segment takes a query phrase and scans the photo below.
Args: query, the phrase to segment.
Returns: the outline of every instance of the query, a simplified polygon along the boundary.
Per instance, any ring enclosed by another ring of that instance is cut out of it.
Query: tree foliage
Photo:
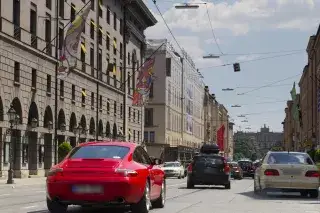
[[[235,160],[238,160],[242,158],[246,158],[250,159],[254,161],[260,157],[260,155],[259,151],[252,140],[251,140],[249,136],[248,136],[243,133],[238,133],[237,138],[235,138],[234,157]]]
[[[72,147],[69,142],[64,142],[59,145],[58,150],[59,160],[61,160],[65,158],[72,149]]]

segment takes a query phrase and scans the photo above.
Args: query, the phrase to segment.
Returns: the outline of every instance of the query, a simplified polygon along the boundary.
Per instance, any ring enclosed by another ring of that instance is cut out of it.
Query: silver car
[[[183,164],[182,166],[180,162],[165,162],[162,168],[165,173],[166,177],[176,177],[180,179],[185,177],[184,173],[184,169]]]

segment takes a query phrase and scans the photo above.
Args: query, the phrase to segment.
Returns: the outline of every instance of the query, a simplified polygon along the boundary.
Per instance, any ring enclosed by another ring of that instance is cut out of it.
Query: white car
[[[163,165],[163,167],[161,167],[165,173],[166,177],[176,177],[180,179],[185,177],[184,173],[184,169],[183,164],[182,166],[180,162],[165,162]]]
[[[302,196],[308,196],[309,193],[311,198],[317,198],[319,194],[318,190],[320,185],[319,180],[320,175],[319,170],[315,164],[307,153],[299,152],[275,152],[270,151],[266,155],[262,160],[261,163],[255,172],[254,185],[254,192],[258,193],[262,191],[276,190],[291,191],[300,192]]]

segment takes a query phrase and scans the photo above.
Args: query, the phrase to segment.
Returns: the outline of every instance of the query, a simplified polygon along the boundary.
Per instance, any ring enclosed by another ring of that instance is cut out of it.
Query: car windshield
[[[313,162],[307,154],[303,153],[292,153],[288,152],[290,153],[274,153],[270,154],[270,155],[267,162],[269,164],[300,164],[311,165],[315,164]]]
[[[248,161],[240,161],[237,163],[241,166],[239,167],[251,167],[252,166],[252,162]]]
[[[128,153],[130,149],[127,147],[122,146],[106,145],[92,145],[88,146],[84,146],[75,148],[70,154],[69,158],[72,159],[123,159]]]
[[[179,167],[180,166],[179,163],[166,163],[165,162],[164,167]]]

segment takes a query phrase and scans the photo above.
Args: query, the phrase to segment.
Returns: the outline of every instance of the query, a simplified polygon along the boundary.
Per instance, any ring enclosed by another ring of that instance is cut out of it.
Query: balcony
[[[48,42],[27,30],[22,28],[21,26],[18,26],[14,24],[10,21],[4,18],[5,17],[0,17],[0,19],[1,33],[2,33],[10,37],[15,40],[19,41],[19,42],[41,52],[44,50],[46,51],[42,52],[52,57],[55,57],[54,52],[55,54],[55,48],[54,41],[52,41]]]

